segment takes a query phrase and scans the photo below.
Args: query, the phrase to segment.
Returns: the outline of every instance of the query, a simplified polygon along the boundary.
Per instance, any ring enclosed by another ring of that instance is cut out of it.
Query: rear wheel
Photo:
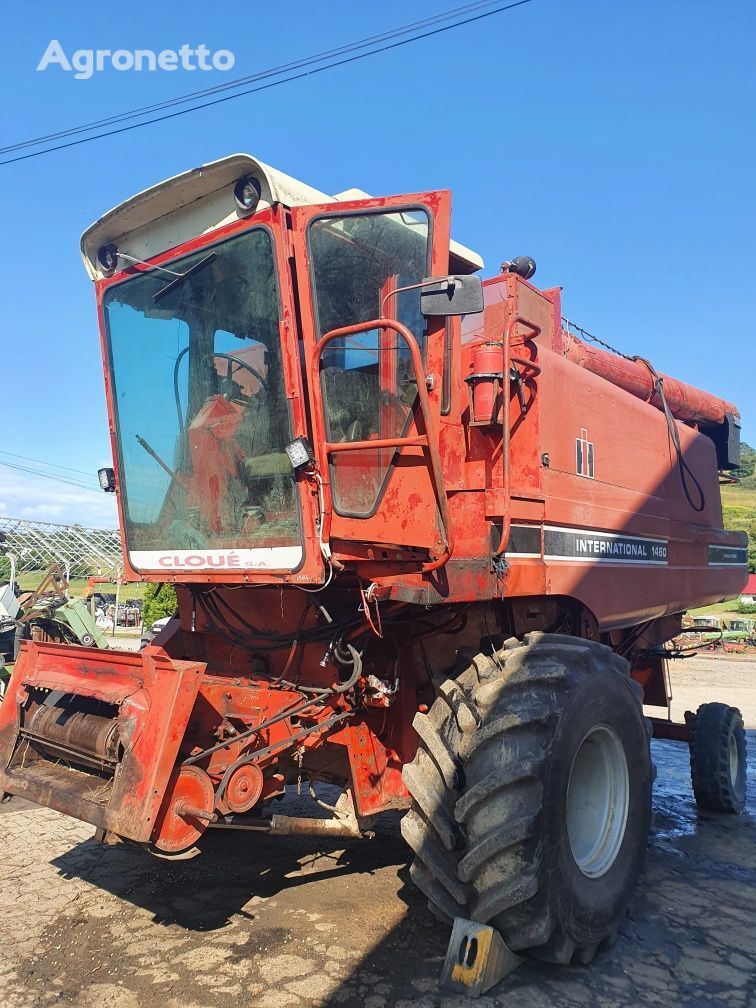
[[[738,709],[719,703],[708,703],[699,707],[692,725],[690,745],[691,779],[696,801],[700,808],[719,812],[738,813],[745,809],[746,799],[746,741],[742,715]]]
[[[630,679],[628,663],[603,645],[559,635],[529,634],[523,643],[513,639],[491,658],[479,654],[461,662],[458,677],[439,686],[439,696],[427,716],[419,713],[413,722],[421,740],[416,758],[403,773],[414,804],[402,823],[403,834],[416,854],[410,873],[438,916],[462,916],[497,927],[511,949],[553,962],[590,961],[599,943],[612,936],[625,913],[643,864],[651,811],[651,768],[648,731],[641,710],[641,689]]]

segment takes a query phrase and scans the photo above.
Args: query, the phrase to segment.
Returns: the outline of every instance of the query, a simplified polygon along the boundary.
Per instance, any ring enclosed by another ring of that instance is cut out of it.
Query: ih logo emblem
[[[594,478],[594,443],[588,440],[588,434],[587,429],[583,428],[580,432],[580,437],[576,439],[576,473],[580,476],[592,479]]]

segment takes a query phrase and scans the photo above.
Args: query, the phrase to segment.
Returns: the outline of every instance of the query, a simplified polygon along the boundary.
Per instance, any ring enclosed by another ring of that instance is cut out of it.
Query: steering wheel
[[[267,393],[268,387],[266,380],[256,369],[246,362],[226,353],[214,353],[212,357],[222,359],[227,361],[227,366],[225,379],[229,382],[233,380],[234,367],[240,368],[246,370],[256,378],[260,384],[261,388]],[[244,397],[250,401],[252,397]]]

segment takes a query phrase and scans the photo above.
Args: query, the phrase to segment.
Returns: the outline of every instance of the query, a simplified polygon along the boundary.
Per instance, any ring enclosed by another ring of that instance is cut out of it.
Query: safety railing
[[[424,434],[369,440],[333,442],[327,439],[321,382],[313,383],[312,394],[314,407],[313,418],[318,440],[328,456],[340,452],[374,450],[387,448],[422,447],[430,462],[429,471],[440,518],[440,531],[443,548],[441,554],[422,564],[421,569],[423,573],[435,570],[445,565],[453,553],[453,542],[437,438],[427,391],[424,364],[416,339],[409,329],[396,320],[381,318],[332,330],[325,334],[315,345],[312,361],[312,373],[319,376],[320,362],[324,348],[335,340],[378,329],[392,330],[407,343],[417,381],[417,395]],[[323,518],[323,540],[328,541],[330,529],[330,509]],[[323,481],[330,489],[330,476],[323,472]]]

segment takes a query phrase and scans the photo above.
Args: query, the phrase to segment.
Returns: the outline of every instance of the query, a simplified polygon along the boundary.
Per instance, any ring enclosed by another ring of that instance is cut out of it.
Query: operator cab
[[[365,520],[376,514],[392,478],[398,495],[405,475],[395,469],[399,451],[415,437],[408,454],[417,456],[419,401],[426,392],[429,334],[442,335],[446,319],[427,320],[420,307],[423,279],[447,273],[450,263],[463,275],[483,265],[476,255],[448,240],[448,193],[376,200],[358,191],[330,198],[242,154],[164,182],[107,214],[83,235],[81,252],[100,296],[125,552],[135,574],[164,573],[300,572],[299,580],[321,580],[330,555],[325,526],[345,540],[361,539]],[[369,529],[363,539],[428,551],[438,542],[436,504],[440,489],[425,472],[416,483],[420,499],[408,528]],[[286,450],[297,437],[312,445],[314,464],[310,473],[293,469]],[[400,329],[364,325],[384,316],[399,324]],[[323,339],[336,330],[356,325],[361,331]]]

